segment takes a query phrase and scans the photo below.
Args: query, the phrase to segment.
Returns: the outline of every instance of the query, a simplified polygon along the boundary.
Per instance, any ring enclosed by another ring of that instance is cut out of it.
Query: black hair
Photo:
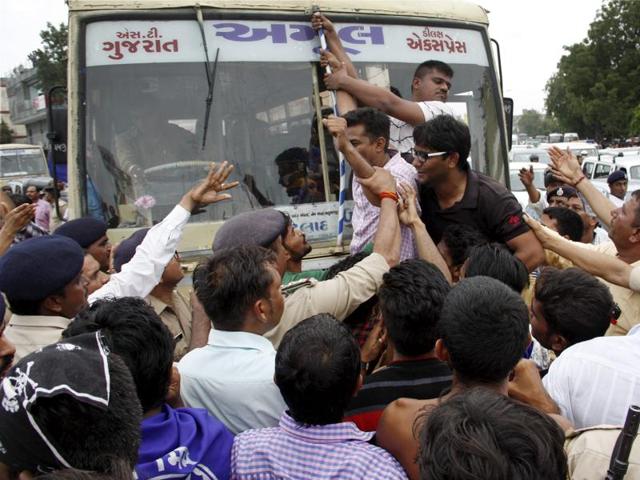
[[[526,267],[505,245],[498,243],[490,243],[472,247],[469,251],[467,262],[465,266],[465,277],[472,277],[481,275],[491,277],[500,281],[508,286],[518,293],[522,292],[529,282],[529,275]]]
[[[454,287],[445,300],[441,313],[438,329],[442,340],[449,353],[449,360],[452,368],[463,382],[494,383],[504,381],[521,357],[529,332],[529,320],[528,309],[520,296],[501,282],[490,277],[479,276],[471,278],[465,278]]]
[[[415,356],[431,352],[434,348],[437,337],[437,325],[444,300],[450,289],[449,285],[443,274],[432,264],[420,259],[413,259],[404,261],[390,269],[383,277],[383,283],[379,291],[380,304],[385,326],[389,336],[395,348],[400,354],[408,356]]]
[[[369,321],[375,308],[378,304],[378,296],[374,295],[362,303],[350,314],[346,317],[343,321],[354,333]],[[370,253],[362,251],[355,254],[346,256],[338,262],[330,266],[326,273],[325,278],[327,280],[334,278],[339,273],[348,270],[363,259],[367,257]]]
[[[194,290],[215,329],[232,331],[241,329],[244,323],[247,312],[258,300],[267,297],[269,288],[274,280],[274,273],[276,269],[276,254],[271,250],[262,247],[250,245],[245,245],[232,248],[224,249],[216,253],[195,269],[193,276]]]
[[[124,460],[131,471],[136,466],[140,441],[140,424],[142,420],[142,413],[131,375],[125,363],[116,354],[110,354],[107,359],[111,385],[108,409],[104,409],[78,400],[69,395],[60,395],[38,398],[31,409],[31,413],[37,423],[63,457],[76,468],[111,474]]]
[[[446,246],[452,259],[453,266],[460,266],[465,262],[468,257],[470,248],[475,246],[484,244],[488,242],[488,238],[476,228],[472,226],[464,224],[450,224],[444,229],[441,240]]]
[[[356,389],[360,372],[360,350],[355,340],[344,325],[329,314],[318,314],[304,320],[285,334],[277,352],[275,368],[275,381],[288,407],[288,414],[299,423],[310,425],[323,425],[341,422],[345,411]]]
[[[562,207],[549,207],[543,210],[543,214],[546,214],[550,218],[556,220],[557,224],[558,232],[561,236],[567,236],[570,240],[578,242],[580,241],[584,232],[584,224],[579,214],[570,209]]]
[[[31,199],[27,196],[23,194],[17,193],[11,193],[7,195],[9,196],[9,197],[12,201],[15,207],[17,207],[23,204],[30,204],[32,203]]]
[[[447,76],[452,78],[454,75],[453,69],[447,63],[440,61],[433,60],[429,60],[419,64],[414,73],[414,78],[422,78],[428,73],[433,70],[435,70],[444,74]]]
[[[126,462],[114,461],[110,470],[110,474],[100,474],[94,471],[72,469],[66,469],[58,470],[42,475],[37,476],[37,480],[133,480],[133,474],[130,468]]]
[[[472,479],[511,480],[565,480],[567,473],[567,460],[564,448],[564,433],[554,420],[542,412],[485,388],[473,388],[454,396],[431,411],[420,434],[418,463],[422,479],[437,480],[465,480]]]
[[[374,108],[368,107],[361,107],[346,113],[343,116],[347,122],[348,127],[362,125],[368,138],[373,142],[381,137],[385,139],[385,151],[389,145],[390,129],[390,121],[388,116],[382,112]]]
[[[439,151],[443,151],[450,154],[454,152],[458,153],[459,157],[457,166],[462,171],[468,171],[470,167],[467,159],[469,155],[471,144],[469,129],[467,125],[450,115],[439,115],[434,118],[424,123],[417,125],[414,129],[413,134],[415,145],[422,147],[427,147]]]
[[[174,343],[171,333],[151,306],[142,299],[134,297],[123,297],[95,301],[90,307],[79,313],[63,333],[63,337],[67,338],[89,332],[101,331],[110,350],[120,356],[126,363],[133,377],[144,413],[165,403],[169,385],[173,360]]]
[[[536,283],[534,297],[540,304],[542,314],[551,331],[556,332],[564,337],[570,345],[604,335],[610,324],[615,304],[609,288],[591,275],[577,268],[572,268],[561,270],[551,267],[544,267]]]

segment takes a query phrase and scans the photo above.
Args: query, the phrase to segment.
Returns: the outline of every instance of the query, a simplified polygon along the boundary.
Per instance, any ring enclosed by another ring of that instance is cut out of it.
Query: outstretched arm
[[[339,63],[343,65],[348,75],[353,78],[358,78],[356,70],[352,63],[343,46],[339,37],[338,33],[333,24],[325,15],[319,12],[317,12],[312,15],[311,21],[313,30],[319,31],[322,27],[327,42],[327,46],[329,50],[336,58]]]
[[[158,224],[151,228],[130,262],[124,265],[119,273],[112,275],[109,282],[89,296],[89,303],[105,297],[117,297],[129,296],[146,297],[160,280],[166,266],[174,255],[185,225],[193,211],[203,206],[232,198],[229,194],[220,193],[237,186],[238,182],[224,183],[234,168],[224,161],[220,166],[212,164],[207,178],[184,195],[178,205]]]
[[[599,191],[585,176],[581,169],[576,157],[568,150],[562,150],[556,147],[550,147],[549,153],[552,163],[551,167],[554,175],[568,184],[573,185],[583,194],[587,201],[598,217],[607,227],[610,227],[611,221],[611,211],[616,209],[616,206]]]

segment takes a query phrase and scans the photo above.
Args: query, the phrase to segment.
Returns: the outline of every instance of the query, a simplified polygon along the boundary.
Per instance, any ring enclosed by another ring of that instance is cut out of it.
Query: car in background
[[[544,183],[544,173],[547,168],[547,164],[536,162],[509,162],[509,170],[511,191],[518,201],[524,210],[529,202],[529,197],[525,187],[520,180],[519,173],[522,168],[533,168],[534,174],[534,179],[533,184],[538,191],[543,195],[546,195],[546,189]]]
[[[532,157],[537,156],[538,162],[547,165],[550,163],[550,158],[547,150],[538,148],[513,148],[509,153],[509,162],[514,162],[537,163],[532,161]]]
[[[632,192],[640,188],[640,154],[628,154],[623,157],[613,157],[613,162],[592,159],[588,159],[583,163],[582,167],[585,174],[599,190],[608,196],[609,194],[609,189],[607,181],[608,176],[616,170],[626,170],[628,181],[628,193]]]
[[[41,188],[46,186],[52,184],[53,180],[50,176],[44,152],[42,147],[38,145],[16,144],[0,144],[0,187],[9,187],[12,193],[24,193],[28,186],[32,185]]]
[[[598,145],[594,143],[582,142],[561,142],[557,143],[552,143],[540,144],[539,148],[545,149],[545,150],[553,146],[563,150],[569,149],[574,155],[581,155],[584,157],[598,156]]]

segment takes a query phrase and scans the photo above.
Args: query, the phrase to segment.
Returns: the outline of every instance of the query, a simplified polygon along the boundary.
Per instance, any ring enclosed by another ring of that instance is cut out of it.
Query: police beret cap
[[[274,209],[263,209],[239,214],[225,221],[221,228],[217,232],[213,244],[213,251],[244,245],[255,245],[264,247],[268,247],[282,234],[287,223],[287,219],[283,213]]]
[[[145,228],[135,232],[129,237],[118,244],[113,257],[113,266],[116,272],[120,272],[123,265],[129,262],[135,254],[137,248],[142,242],[146,236],[150,228]]]
[[[8,300],[39,301],[63,289],[81,272],[84,259],[84,252],[77,243],[69,238],[53,235],[34,238],[23,241],[14,246],[4,255],[0,259],[0,291],[4,292]]]
[[[610,184],[623,180],[627,180],[627,176],[625,172],[622,170],[616,170],[608,176],[607,180],[608,184]]]
[[[56,235],[64,236],[74,240],[83,248],[87,248],[106,234],[107,230],[107,226],[105,222],[91,217],[82,217],[84,218],[74,219],[63,224],[53,233]]]

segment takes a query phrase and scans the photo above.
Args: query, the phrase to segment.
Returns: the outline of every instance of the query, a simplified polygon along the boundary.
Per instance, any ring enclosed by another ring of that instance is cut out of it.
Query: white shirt
[[[175,253],[179,241],[182,235],[183,229],[190,217],[190,213],[180,205],[176,205],[170,213],[159,223],[151,228],[140,245],[136,248],[136,253],[130,261],[123,265],[120,272],[112,275],[107,283],[88,297],[89,304],[103,298],[110,297],[118,298],[128,296],[145,298],[159,282],[166,266]]]
[[[409,152],[414,146],[413,134],[414,126],[396,118],[389,116],[390,122],[390,147],[401,153]],[[447,115],[456,116],[451,107],[445,103],[440,101],[424,101],[422,102],[415,102],[420,108],[424,116],[424,122],[443,114]]]
[[[601,424],[623,425],[630,405],[640,405],[640,325],[636,325],[626,336],[601,337],[575,344],[564,351],[552,364],[548,373],[542,380],[547,391],[560,408],[562,414],[578,428],[590,427]]]
[[[286,410],[286,405],[274,381],[276,351],[270,341],[259,335],[241,331],[224,331],[212,329],[206,346],[193,350],[183,357],[178,366],[181,377],[181,396],[187,406],[204,408],[222,422],[235,434],[250,429],[277,426],[281,415]]]

